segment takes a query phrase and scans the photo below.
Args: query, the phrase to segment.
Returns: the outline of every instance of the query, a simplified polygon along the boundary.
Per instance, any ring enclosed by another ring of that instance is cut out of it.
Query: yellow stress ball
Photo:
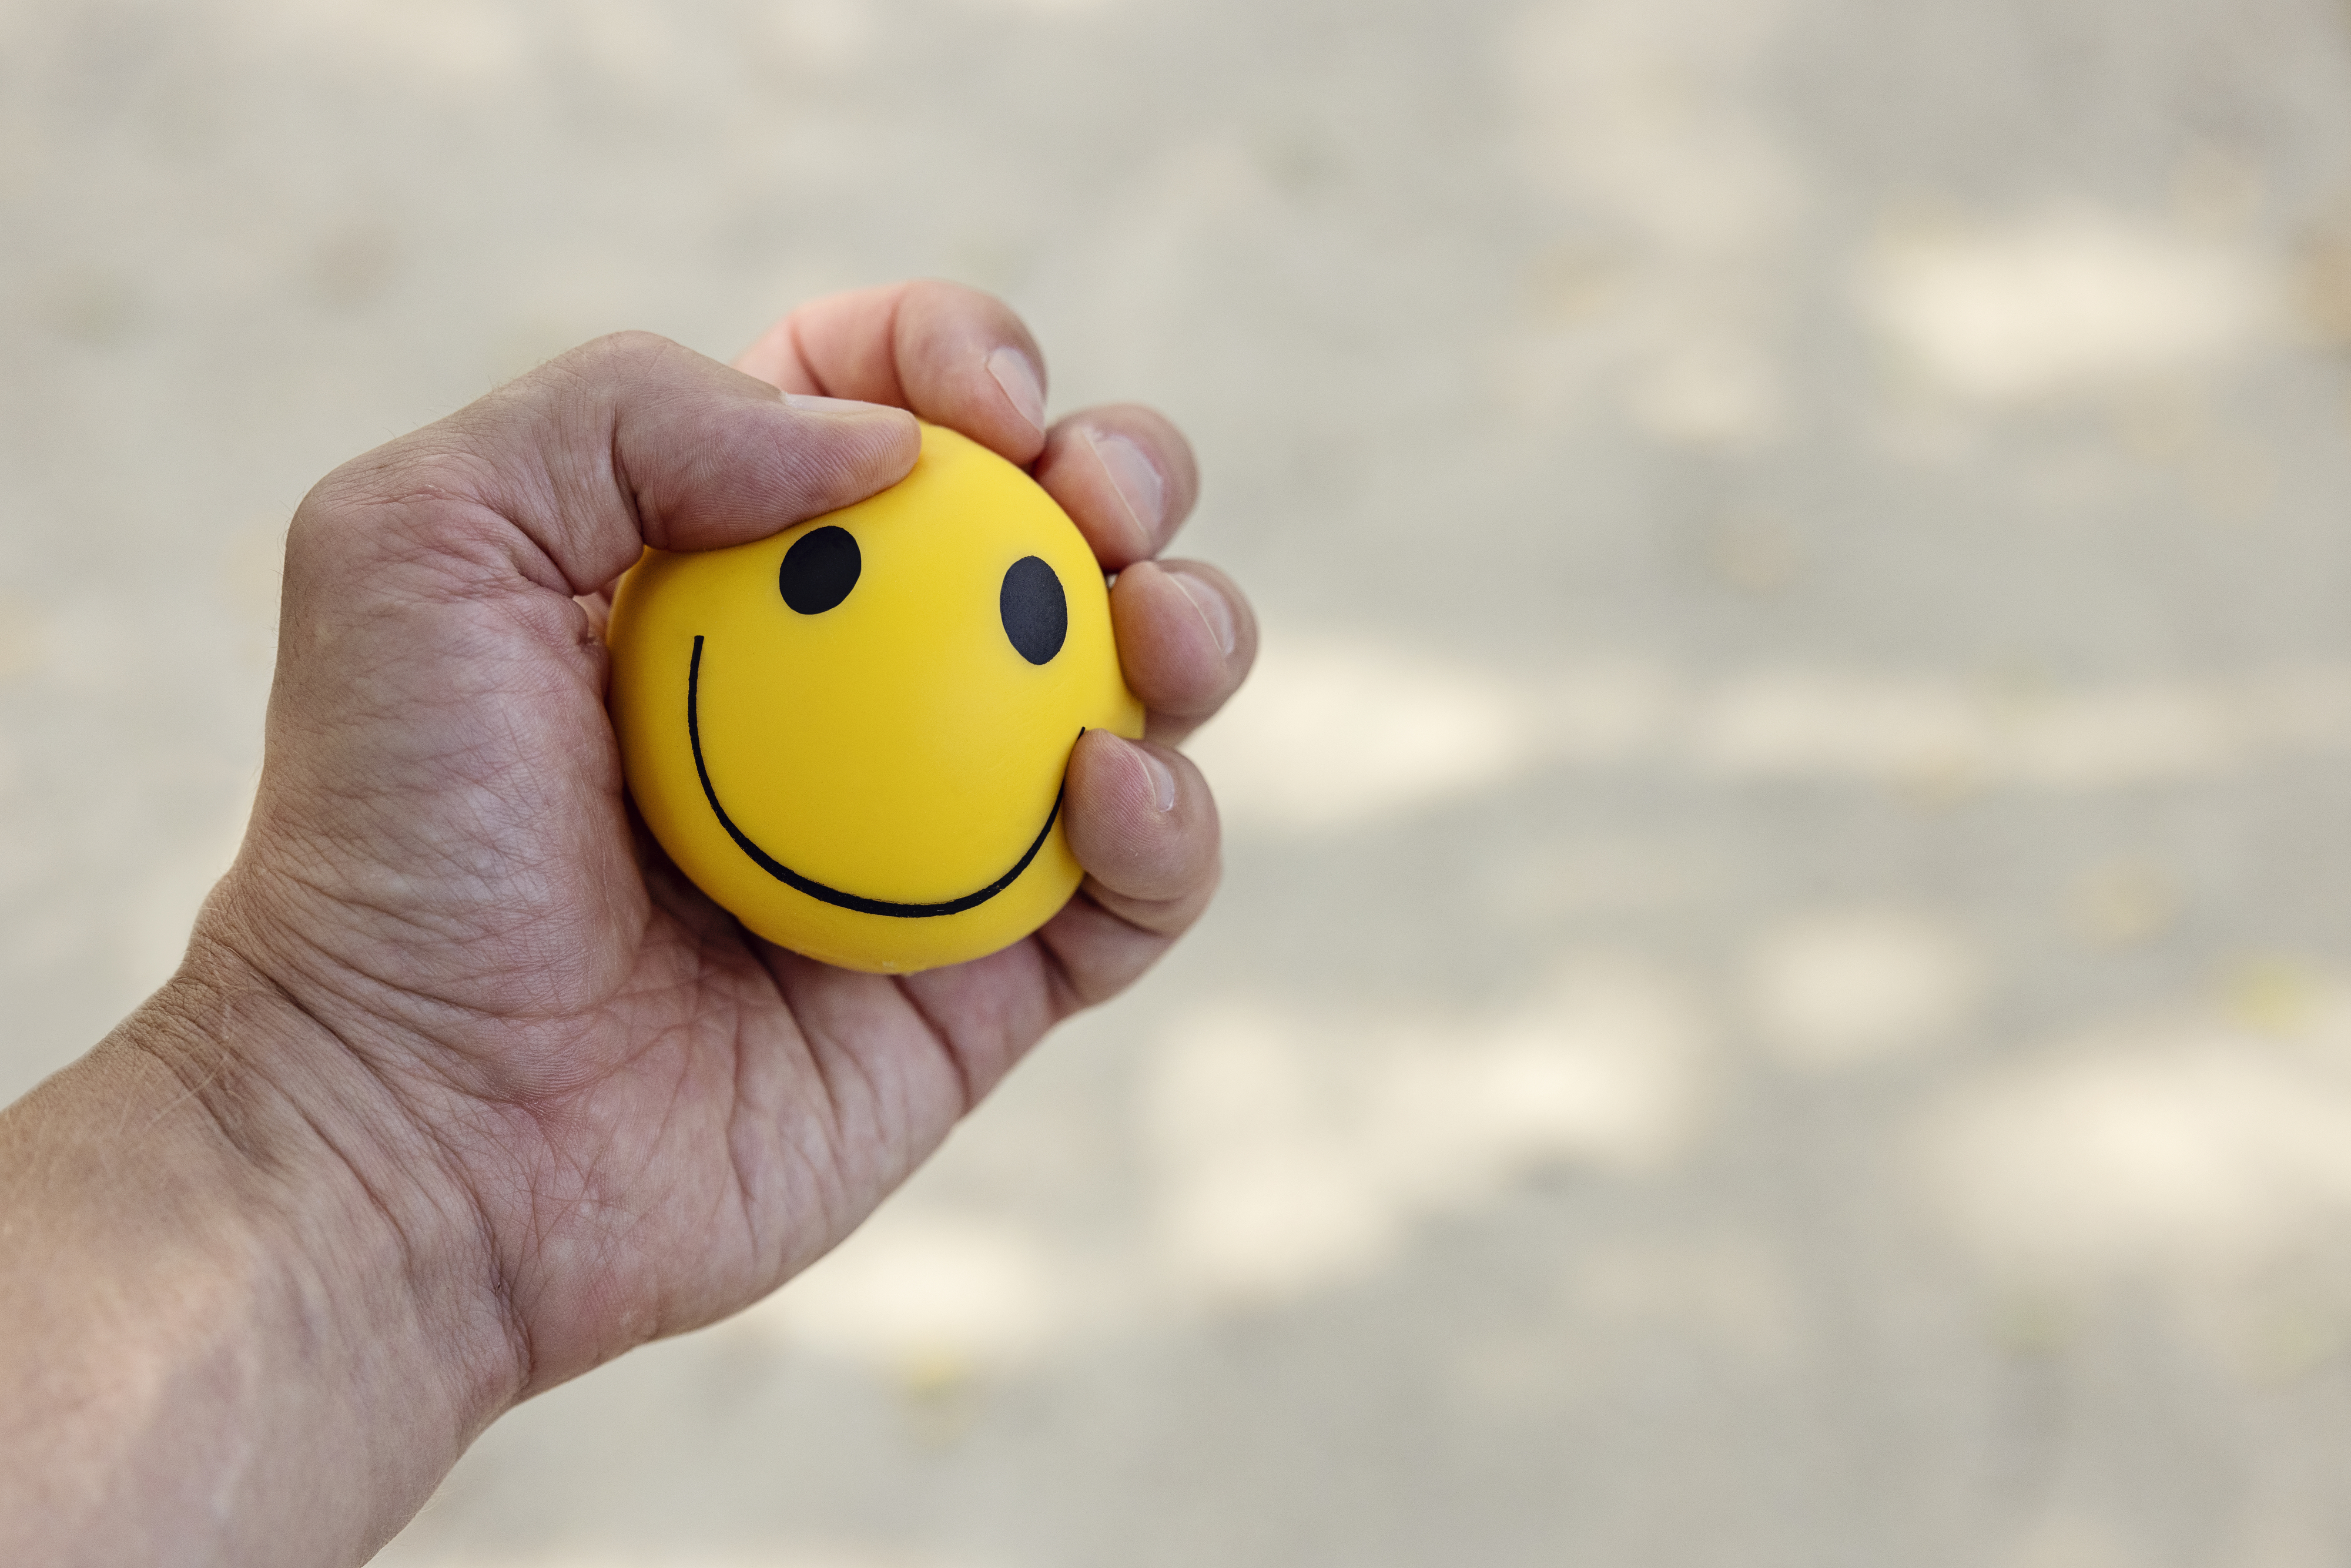
[[[908,476],[882,494],[756,543],[695,554],[650,550],[618,585],[610,622],[611,706],[629,789],[660,844],[699,887],[760,936],[828,963],[871,971],[907,972],[977,957],[1024,937],[1062,907],[1081,879],[1061,821],[1064,771],[1076,740],[1090,727],[1140,737],[1144,713],[1122,678],[1102,571],[1075,525],[1031,478],[1006,460],[952,431],[924,425],[920,458]]]

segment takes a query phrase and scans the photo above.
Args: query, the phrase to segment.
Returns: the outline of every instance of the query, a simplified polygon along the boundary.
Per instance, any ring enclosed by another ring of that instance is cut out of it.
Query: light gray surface
[[[641,325],[722,356],[806,294],[917,272],[1003,291],[1047,344],[1059,408],[1102,396],[1158,402],[1196,434],[1209,486],[1186,549],[1232,568],[1270,625],[1263,680],[1197,749],[1227,791],[1230,878],[1209,925],[1135,996],[1056,1040],[862,1237],[767,1307],[549,1396],[492,1431],[383,1562],[409,1568],[1529,1563],[2305,1568],[2351,1552],[2351,15],[2321,0],[1574,0],[1520,5],[1005,0],[553,5],[183,1],[0,8],[0,485],[11,559],[0,584],[0,1090],[13,1094],[86,1046],[164,975],[250,791],[283,519],[318,474],[585,335]]]

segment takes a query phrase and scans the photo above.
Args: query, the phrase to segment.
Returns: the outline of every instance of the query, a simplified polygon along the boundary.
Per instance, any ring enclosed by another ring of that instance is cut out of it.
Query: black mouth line
[[[969,910],[1003,892],[1023,873],[1042,848],[1057,819],[1066,789],[1065,782],[1037,837],[1011,868],[986,887],[951,900],[932,904],[905,904],[874,899],[836,889],[803,875],[770,856],[734,822],[721,805],[703,757],[698,727],[698,680],[705,637],[696,633],[689,669],[687,717],[690,744],[704,792],[719,823],[753,862],[787,885],[829,904],[867,914],[899,918],[921,918],[948,915]]]

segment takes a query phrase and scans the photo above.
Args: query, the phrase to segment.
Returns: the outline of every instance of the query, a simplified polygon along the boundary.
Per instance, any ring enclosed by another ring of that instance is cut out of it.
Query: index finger
[[[1025,468],[1044,450],[1045,371],[1042,356],[1029,330],[1008,306],[982,291],[939,280],[917,280],[852,291],[809,302],[775,323],[736,360],[736,368],[789,392],[895,405],[970,436]]]

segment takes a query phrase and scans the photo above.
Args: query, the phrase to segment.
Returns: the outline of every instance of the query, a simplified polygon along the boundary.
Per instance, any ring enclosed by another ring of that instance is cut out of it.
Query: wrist
[[[515,1399],[522,1374],[478,1228],[428,1158],[424,1139],[358,1060],[246,966],[201,939],[180,974],[91,1053],[0,1116],[0,1317],[12,1326],[0,1357],[0,1458],[18,1506],[0,1511],[0,1559],[26,1561],[360,1562],[406,1520],[477,1431]],[[336,1493],[341,1509],[285,1513],[303,1487]],[[311,1534],[323,1517],[333,1520],[334,1539]]]
[[[137,1051],[169,1073],[187,1103],[191,1137],[209,1143],[225,1166],[240,1218],[261,1249],[350,1321],[382,1334],[409,1326],[437,1369],[458,1372],[467,1437],[512,1404],[527,1377],[520,1333],[507,1312],[492,1241],[461,1170],[422,1115],[358,1052],[259,969],[199,930],[183,969],[107,1043]]]

